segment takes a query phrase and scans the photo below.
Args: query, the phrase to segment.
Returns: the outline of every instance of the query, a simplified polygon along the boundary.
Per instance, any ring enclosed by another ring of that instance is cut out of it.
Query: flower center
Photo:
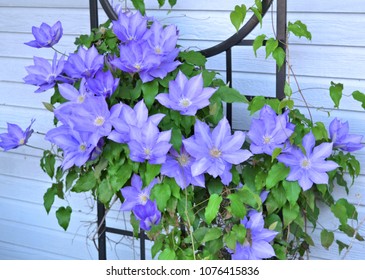
[[[181,155],[180,155],[177,159],[181,167],[182,165],[183,167],[188,165],[190,160],[190,158],[187,154],[183,154]]]
[[[98,116],[94,121],[94,125],[98,126],[102,126],[103,125],[105,121],[104,117],[100,116]]]
[[[210,151],[210,155],[215,158],[219,158],[221,156],[222,152],[218,149],[215,147],[213,147]]]
[[[155,53],[157,54],[161,54],[162,52],[161,48],[158,46],[155,48]]]
[[[269,144],[271,142],[272,138],[269,136],[265,135],[264,137],[263,135],[263,140],[264,144]]]
[[[79,95],[77,99],[77,103],[83,103],[85,99],[85,96],[83,95]]]
[[[134,68],[135,68],[138,73],[141,69],[142,68],[140,63],[136,63],[134,64]]]
[[[139,201],[141,205],[145,205],[147,202],[149,198],[149,196],[145,193],[141,192],[143,193],[141,193],[138,195]]]
[[[191,102],[189,99],[185,98],[181,99],[179,102],[180,106],[184,107],[185,108],[189,107],[192,103]]]
[[[86,150],[86,146],[83,142],[79,147],[80,151],[84,152]]]
[[[145,148],[144,151],[144,153],[146,157],[146,159],[150,159],[151,154],[151,150],[149,148]]]
[[[310,169],[311,167],[311,163],[309,159],[306,158],[302,160],[300,165],[302,165],[300,166],[304,169]]]
[[[26,139],[22,138],[20,139],[18,144],[20,145],[24,145],[25,144],[25,140]]]

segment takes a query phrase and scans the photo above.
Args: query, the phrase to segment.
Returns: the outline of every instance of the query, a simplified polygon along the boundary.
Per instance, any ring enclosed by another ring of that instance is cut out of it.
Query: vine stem
[[[63,53],[52,46],[51,48],[57,53],[58,53],[64,56],[68,57],[68,55],[64,53]]]
[[[39,147],[38,147],[27,144],[24,145],[30,148],[39,150],[44,151],[45,151],[47,150]]]
[[[189,234],[191,239],[192,247],[193,252],[194,260],[196,260],[195,248],[194,239],[191,229],[191,225],[188,213],[188,198],[187,189],[185,189],[185,208],[186,222],[187,220]]]

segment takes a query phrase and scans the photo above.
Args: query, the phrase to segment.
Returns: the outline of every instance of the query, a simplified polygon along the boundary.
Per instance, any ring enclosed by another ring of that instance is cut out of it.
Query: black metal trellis
[[[224,41],[210,48],[202,50],[201,53],[208,58],[225,52],[226,56],[226,81],[232,88],[232,48],[235,46],[252,46],[254,41],[245,39],[255,27],[259,24],[259,20],[253,15],[239,31]],[[98,239],[98,248],[99,260],[107,260],[106,249],[106,232],[133,237],[133,232],[131,231],[108,227],[105,221],[105,209],[103,203],[98,203],[97,207]],[[285,45],[287,41],[287,31],[286,27],[287,17],[287,0],[277,0],[276,36],[279,41],[279,45],[285,50]],[[281,99],[285,96],[284,91],[286,76],[286,65],[284,61],[283,65],[280,69],[276,66],[276,97]],[[98,27],[98,0],[89,0],[90,18],[90,25],[92,29]],[[108,0],[99,0],[100,3],[110,20],[117,20],[117,15]],[[142,230],[139,235],[140,247],[140,259],[142,260],[146,259],[145,244],[147,237]],[[274,0],[262,0],[262,15],[264,16],[272,5]],[[229,122],[232,123],[232,104],[228,103],[226,109],[226,116]],[[252,96],[247,96],[248,98],[252,98]]]

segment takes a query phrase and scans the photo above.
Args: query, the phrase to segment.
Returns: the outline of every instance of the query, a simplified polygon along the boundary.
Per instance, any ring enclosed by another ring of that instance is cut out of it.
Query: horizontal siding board
[[[304,1],[288,0],[288,11],[307,12],[336,13],[365,13],[365,6],[363,0],[334,1],[328,2],[329,1],[308,0]],[[60,8],[88,8],[88,1],[80,0],[47,1],[41,0],[35,0],[31,1],[27,0],[15,0],[17,1],[0,0],[0,7],[37,7]],[[172,9],[191,10],[222,10],[229,11],[233,9],[235,5],[238,5],[244,3],[248,6],[254,2],[250,0],[237,0],[223,1],[217,0],[209,1],[209,4],[198,4],[197,1],[191,0],[178,0],[176,6]],[[146,2],[146,9],[159,9],[157,0],[150,0]],[[165,4],[164,9],[169,10],[169,5]],[[131,3],[129,0],[128,3],[129,7],[132,7]],[[354,6],[357,9],[354,11]]]

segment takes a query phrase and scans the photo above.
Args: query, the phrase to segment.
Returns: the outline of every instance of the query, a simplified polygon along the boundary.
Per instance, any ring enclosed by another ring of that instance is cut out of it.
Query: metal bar
[[[226,49],[226,81],[229,85],[230,88],[232,88],[232,50],[230,47],[227,51]],[[227,103],[226,106],[226,117],[231,127],[232,127],[232,103]]]
[[[287,35],[287,0],[277,0],[277,38],[279,41],[279,46],[283,48],[286,53]],[[279,99],[284,99],[285,97],[284,90],[286,78],[286,60],[284,60],[284,63],[280,69],[276,66],[276,97]]]
[[[141,260],[145,260],[146,258],[146,249],[145,244],[146,236],[143,230],[140,230],[140,236],[139,234],[140,240],[140,258]]]
[[[98,4],[97,0],[89,0],[90,19],[90,29],[97,28],[99,24],[98,23]]]
[[[98,254],[99,260],[106,260],[106,226],[104,217],[105,215],[105,208],[103,204],[99,202],[97,204],[97,215],[98,235]]]

